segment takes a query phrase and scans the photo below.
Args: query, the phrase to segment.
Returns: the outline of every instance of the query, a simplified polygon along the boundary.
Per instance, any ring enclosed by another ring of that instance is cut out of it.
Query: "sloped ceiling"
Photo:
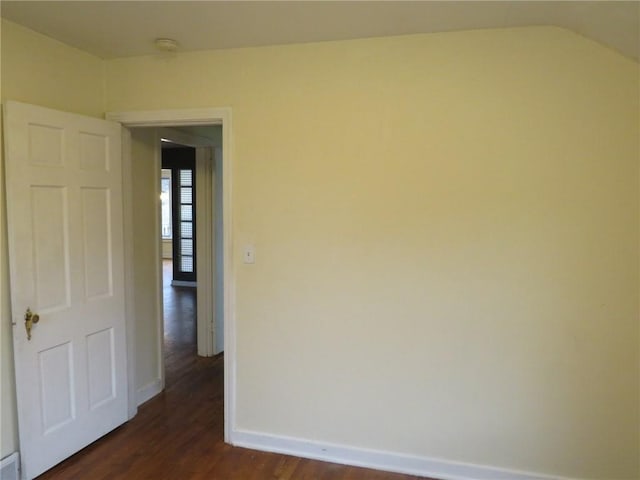
[[[222,1],[2,1],[0,5],[2,17],[103,58],[114,58],[155,53],[153,40],[161,36],[178,40],[181,51],[298,43],[432,32],[539,25],[550,25],[566,28],[606,45],[637,61],[640,56],[640,2],[592,1],[511,1],[495,2],[471,1]]]

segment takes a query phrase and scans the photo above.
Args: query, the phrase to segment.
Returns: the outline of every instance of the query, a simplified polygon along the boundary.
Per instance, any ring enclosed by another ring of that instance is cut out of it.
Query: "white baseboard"
[[[15,452],[0,460],[0,480],[19,480],[19,456],[18,452]]]
[[[163,388],[161,379],[157,379],[138,389],[137,392],[137,404],[138,406],[152,398],[162,392]]]
[[[197,286],[197,282],[191,281],[172,280],[171,284],[172,286],[183,287],[191,287],[196,288]]]
[[[312,441],[243,430],[234,430],[231,434],[231,443],[236,446],[324,461],[398,473],[430,477],[443,480],[577,480],[568,478],[528,472],[511,470],[489,466],[447,461],[439,459],[401,454]]]

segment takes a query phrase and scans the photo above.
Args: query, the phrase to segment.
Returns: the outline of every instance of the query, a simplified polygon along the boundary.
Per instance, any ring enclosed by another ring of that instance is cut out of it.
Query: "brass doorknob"
[[[31,338],[31,331],[33,324],[35,324],[39,322],[39,315],[37,314],[32,313],[31,309],[28,307],[25,314],[25,327],[27,334],[27,339],[30,340]]]

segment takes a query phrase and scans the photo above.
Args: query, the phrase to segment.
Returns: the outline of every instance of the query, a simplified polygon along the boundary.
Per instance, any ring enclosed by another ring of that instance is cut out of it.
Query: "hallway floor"
[[[136,417],[37,478],[41,480],[59,480],[80,479],[95,480],[138,479],[161,480],[317,480],[406,480],[419,478],[414,476],[394,474],[229,446],[223,442],[224,366],[223,356],[205,358],[196,356],[196,337],[195,318],[196,300],[195,289],[170,286],[171,270],[170,262],[165,262],[163,268],[165,279],[163,291],[165,308],[165,365],[166,387],[163,392],[140,406]]]

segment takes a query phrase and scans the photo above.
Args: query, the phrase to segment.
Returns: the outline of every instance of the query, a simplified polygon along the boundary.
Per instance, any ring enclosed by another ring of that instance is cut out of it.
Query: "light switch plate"
[[[255,262],[255,247],[252,245],[245,245],[243,253],[243,262],[246,264],[254,264]]]

